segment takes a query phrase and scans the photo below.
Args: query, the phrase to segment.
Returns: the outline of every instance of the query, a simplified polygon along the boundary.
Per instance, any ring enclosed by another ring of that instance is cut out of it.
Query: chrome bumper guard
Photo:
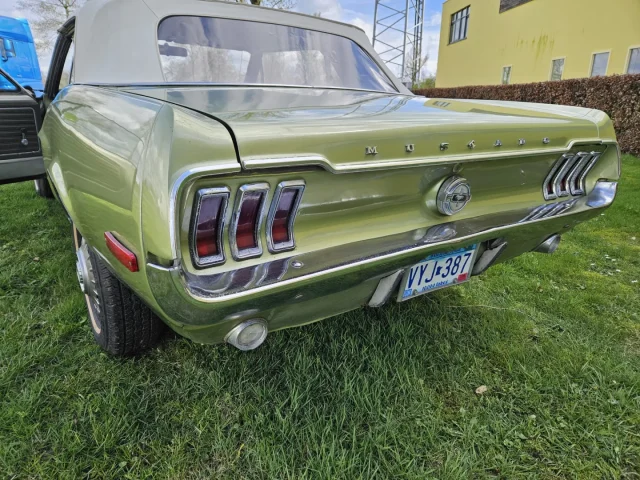
[[[461,220],[405,233],[293,256],[220,274],[198,275],[187,272],[179,265],[168,268],[149,263],[146,268],[150,286],[159,305],[173,321],[191,325],[205,325],[237,315],[243,316],[290,303],[319,297],[350,288],[370,279],[387,280],[383,289],[374,292],[370,305],[380,305],[388,300],[389,291],[395,287],[403,269],[417,263],[427,255],[453,249],[473,243],[506,240],[505,244],[497,243],[492,250],[498,255],[479,256],[473,271],[474,275],[480,274],[494,263],[498,258],[507,259],[532,250],[552,234],[563,232],[596,215],[597,209],[608,207],[614,202],[618,182],[599,181],[590,195],[575,200],[570,209],[559,209],[557,215],[528,220],[535,209],[520,210]]]

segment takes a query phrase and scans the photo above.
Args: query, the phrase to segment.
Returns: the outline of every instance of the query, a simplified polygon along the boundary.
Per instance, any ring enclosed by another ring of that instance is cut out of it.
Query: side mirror
[[[188,53],[187,49],[182,47],[171,46],[167,44],[159,44],[159,50],[160,54],[164,56],[177,57],[187,57]]]
[[[8,56],[7,50],[5,45],[6,39],[0,37],[0,56],[3,62],[9,61],[8,60]]]

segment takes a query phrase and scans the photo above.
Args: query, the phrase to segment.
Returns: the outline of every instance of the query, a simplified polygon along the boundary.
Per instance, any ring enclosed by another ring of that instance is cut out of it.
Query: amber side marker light
[[[111,253],[115,256],[117,260],[125,266],[130,272],[138,272],[139,270],[138,264],[136,256],[116,239],[113,234],[109,232],[105,232],[105,238],[106,244]]]

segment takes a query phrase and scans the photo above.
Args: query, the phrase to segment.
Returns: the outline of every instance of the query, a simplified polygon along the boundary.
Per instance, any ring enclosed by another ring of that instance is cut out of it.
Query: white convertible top
[[[145,83],[160,84],[165,82],[157,43],[157,32],[160,21],[167,17],[177,15],[202,16],[246,20],[291,26],[339,35],[353,40],[375,60],[402,93],[409,93],[399,80],[393,75],[376,54],[364,32],[355,26],[303,14],[242,4],[212,0],[89,0],[79,11],[76,17],[75,34],[74,83],[124,85]]]

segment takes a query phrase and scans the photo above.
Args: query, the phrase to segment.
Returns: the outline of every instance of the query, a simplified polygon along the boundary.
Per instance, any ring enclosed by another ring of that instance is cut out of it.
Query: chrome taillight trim
[[[266,228],[266,235],[268,248],[271,253],[278,253],[295,249],[295,240],[293,227],[297,216],[299,207],[306,185],[304,180],[292,180],[279,183],[274,194],[268,216]],[[283,192],[288,190],[297,190],[298,192],[294,205],[292,207],[289,222],[287,226],[290,240],[286,242],[275,243],[272,237],[272,229],[280,198]]]
[[[570,195],[570,191],[568,183],[568,179],[569,173],[575,165],[578,160],[580,153],[577,155],[564,155],[564,160],[561,165],[553,180],[553,188],[557,197],[566,197]]]
[[[584,195],[584,190],[580,184],[580,173],[585,170],[585,168],[589,163],[592,157],[592,154],[585,152],[581,152],[577,154],[578,161],[572,169],[568,177],[568,181],[570,189],[570,193],[573,195]]]
[[[263,254],[262,241],[260,233],[263,221],[265,206],[270,187],[268,183],[245,184],[239,188],[236,194],[235,202],[229,232],[229,242],[232,255],[235,260],[241,260],[258,257]],[[239,218],[242,204],[248,192],[262,192],[262,198],[257,214],[257,219],[254,232],[257,246],[258,247],[240,250],[237,245],[237,241],[236,237]]]
[[[565,154],[555,163],[545,179],[543,185],[543,195],[545,200],[553,200],[560,197],[575,196],[580,196],[586,194],[586,178],[589,172],[601,156],[601,152],[587,152],[569,153]]]
[[[577,199],[573,199],[562,202],[542,205],[533,209],[528,215],[517,223],[522,223],[549,218],[560,215],[574,207],[577,203]]]
[[[546,177],[543,184],[543,193],[545,200],[552,200],[557,198],[557,194],[555,188],[555,178],[558,171],[563,165],[568,154],[564,154],[560,159],[555,162],[550,171]]]
[[[584,195],[586,192],[586,176],[600,158],[601,154],[600,152],[592,152],[586,155],[571,173],[569,179],[572,195]]]
[[[227,207],[229,202],[230,190],[225,187],[200,189],[195,193],[194,202],[193,214],[191,218],[189,233],[189,240],[190,252],[193,265],[197,268],[203,268],[224,263],[226,259],[222,240],[225,223]],[[203,199],[208,196],[218,196],[223,197],[220,215],[218,219],[217,240],[219,251],[218,255],[200,258],[198,254],[196,242],[196,232],[197,224]]]

